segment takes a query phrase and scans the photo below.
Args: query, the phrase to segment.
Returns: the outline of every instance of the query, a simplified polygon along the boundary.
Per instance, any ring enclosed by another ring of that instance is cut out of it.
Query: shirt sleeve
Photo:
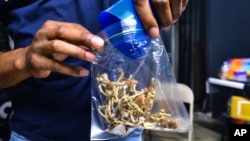
[[[17,8],[30,4],[36,0],[0,0],[0,12],[8,12],[12,10],[13,9]]]

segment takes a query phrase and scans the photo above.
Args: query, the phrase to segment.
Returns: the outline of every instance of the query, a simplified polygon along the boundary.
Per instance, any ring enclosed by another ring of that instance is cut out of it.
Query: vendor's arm
[[[1,77],[0,85],[0,89],[9,87],[14,85],[29,77],[41,78],[45,78],[49,76],[52,71],[58,72],[64,74],[77,77],[82,77],[88,75],[88,70],[84,68],[77,66],[71,66],[62,62],[69,56],[75,57],[87,61],[93,61],[96,57],[92,50],[102,50],[104,43],[102,39],[89,32],[86,28],[74,23],[70,23],[51,21],[47,21],[37,32],[31,45],[26,47],[7,52],[0,52],[0,79]]]
[[[150,6],[150,4],[149,0],[133,0],[135,4],[135,8],[145,28],[149,34],[153,37],[157,37],[159,34],[159,27],[161,27],[163,29],[167,29],[171,26],[170,25],[174,23],[178,20],[182,13],[185,9],[188,2],[188,0],[152,0],[152,6]],[[158,19],[155,18],[153,11],[155,11],[155,13]],[[157,20],[159,21],[158,22],[161,25],[157,25]],[[151,9],[152,7],[153,9],[153,10]]]

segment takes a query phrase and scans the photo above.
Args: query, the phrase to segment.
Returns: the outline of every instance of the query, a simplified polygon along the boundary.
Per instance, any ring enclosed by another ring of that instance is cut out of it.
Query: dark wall
[[[240,57],[250,57],[250,0],[239,0],[241,1],[233,0],[208,0],[207,22],[207,58],[208,76],[217,76],[220,67],[223,61],[229,58]]]
[[[184,83],[191,87],[194,93],[195,99],[195,104],[198,105],[202,104],[203,100],[205,96],[205,92],[206,70],[206,60],[205,56],[206,52],[206,10],[207,6],[206,4],[206,0],[190,0],[186,9],[182,15],[178,22],[179,28],[179,60],[178,64],[179,68],[178,77],[178,82]]]

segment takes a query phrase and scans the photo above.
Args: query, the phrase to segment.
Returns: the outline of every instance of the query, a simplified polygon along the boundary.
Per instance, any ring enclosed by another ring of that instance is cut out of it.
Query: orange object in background
[[[231,69],[234,70],[240,70],[242,67],[242,63],[243,65],[242,61],[243,63],[242,59],[236,58],[234,59],[232,59],[231,62]]]
[[[227,72],[227,77],[225,77],[229,80],[234,80],[234,70],[233,69],[229,69]]]
[[[236,59],[232,59],[231,62],[231,69],[234,70],[241,70],[243,65],[241,64],[243,64],[243,60],[239,58],[234,58]]]
[[[221,79],[225,79],[235,81],[246,82],[250,82],[250,58],[230,58],[232,59],[225,60],[222,65],[218,74],[218,75]]]

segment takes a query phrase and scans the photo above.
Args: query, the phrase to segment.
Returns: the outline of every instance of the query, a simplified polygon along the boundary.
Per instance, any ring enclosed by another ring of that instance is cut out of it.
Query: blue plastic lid
[[[109,26],[113,24],[121,21],[136,22],[138,27],[143,29],[143,27],[141,23],[137,14],[136,14],[132,0],[120,0],[113,5],[107,9],[101,12],[99,16],[99,18],[102,29],[104,29]]]
[[[139,19],[138,15],[136,13],[133,5],[132,0],[122,0],[120,1],[119,1],[109,8],[100,13],[99,18],[101,26],[105,33],[106,38],[107,40],[108,38],[111,43],[115,47],[121,52],[125,55],[133,59],[136,59],[144,57],[147,54],[151,39],[144,29],[140,20]]]

